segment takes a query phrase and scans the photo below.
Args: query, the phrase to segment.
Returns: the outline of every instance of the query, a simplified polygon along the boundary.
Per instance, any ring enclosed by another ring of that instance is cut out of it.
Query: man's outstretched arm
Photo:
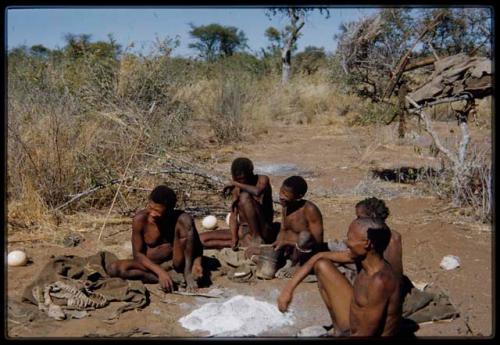
[[[287,309],[292,299],[294,290],[311,271],[318,260],[323,259],[327,259],[339,263],[350,263],[354,262],[349,251],[337,252],[322,252],[318,253],[313,256],[303,265],[297,270],[288,284],[284,288],[278,299],[278,307],[280,311],[285,312]]]

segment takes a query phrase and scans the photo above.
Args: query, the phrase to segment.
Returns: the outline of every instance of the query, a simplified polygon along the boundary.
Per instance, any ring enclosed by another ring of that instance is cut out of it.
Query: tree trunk
[[[285,85],[289,82],[290,78],[291,70],[291,52],[294,45],[298,38],[300,30],[301,30],[305,23],[305,15],[294,9],[290,8],[287,15],[291,18],[290,29],[286,41],[282,49],[282,84]]]
[[[467,177],[468,169],[469,168],[466,163],[467,154],[467,150],[470,140],[470,134],[468,124],[468,114],[472,103],[473,105],[474,100],[468,102],[465,109],[460,112],[459,121],[459,125],[462,136],[457,153],[455,154],[444,146],[441,142],[437,134],[433,128],[429,117],[423,109],[412,99],[408,95],[406,98],[415,108],[417,112],[424,121],[426,130],[432,137],[437,148],[452,162],[453,168],[452,188],[453,188],[452,202],[454,206],[460,206],[463,204],[463,200],[467,197],[464,192],[469,182]]]
[[[404,138],[405,134],[405,125],[406,105],[405,107],[406,100],[406,96],[408,92],[408,87],[407,89],[406,83],[403,82],[399,88],[398,94],[399,102],[399,125],[398,130],[399,138]]]
[[[287,42],[282,51],[282,84],[286,84],[289,82],[291,70],[291,46],[294,44],[288,44],[291,42]]]

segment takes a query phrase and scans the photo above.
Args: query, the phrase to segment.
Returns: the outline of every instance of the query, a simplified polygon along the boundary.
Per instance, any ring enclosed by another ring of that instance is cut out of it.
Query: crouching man
[[[282,250],[285,258],[290,260],[290,266],[288,264],[277,272],[276,276],[280,278],[291,278],[294,272],[313,255],[320,250],[323,243],[323,224],[322,215],[318,207],[310,201],[303,199],[308,187],[306,181],[300,176],[292,176],[284,180],[280,189],[279,198],[280,203],[283,209],[281,227],[277,239],[273,244],[276,250]]]
[[[147,208],[137,213],[133,220],[132,231],[132,242],[133,260],[118,260],[109,266],[109,276],[141,280],[146,283],[158,283],[163,290],[167,292],[173,291],[174,284],[168,272],[159,265],[171,259],[175,270],[183,273],[188,291],[194,291],[198,286],[197,281],[202,278],[203,272],[201,263],[202,257],[202,246],[195,225],[191,216],[183,211],[175,209],[177,199],[174,191],[166,186],[160,185],[151,192]]]

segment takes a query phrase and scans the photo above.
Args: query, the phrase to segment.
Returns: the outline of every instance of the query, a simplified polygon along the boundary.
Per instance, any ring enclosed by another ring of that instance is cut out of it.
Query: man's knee
[[[120,262],[112,262],[107,268],[107,272],[110,277],[120,277],[122,272],[121,265],[118,263]]]
[[[314,270],[316,275],[320,275],[325,273],[331,266],[332,264],[330,260],[324,259],[319,259],[314,265]]]
[[[253,199],[250,193],[246,192],[240,192],[238,199],[238,207],[240,207],[240,208],[247,205],[252,204],[253,200]]]

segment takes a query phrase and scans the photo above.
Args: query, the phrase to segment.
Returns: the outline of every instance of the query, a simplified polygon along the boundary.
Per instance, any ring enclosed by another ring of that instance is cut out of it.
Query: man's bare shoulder
[[[304,205],[304,210],[309,213],[312,213],[321,215],[321,211],[320,211],[318,206],[312,202],[308,200],[307,199]]]
[[[401,235],[400,233],[396,231],[391,229],[390,232],[391,230],[391,240],[400,241],[401,239]]]
[[[134,218],[133,216],[132,229],[135,231],[142,231],[147,222],[148,214],[148,210],[144,209],[135,214]]]
[[[394,287],[397,279],[394,273],[389,264],[385,264],[383,268],[372,276],[370,283],[370,288],[377,289],[392,290]]]
[[[143,209],[136,213],[134,217],[133,218],[133,223],[143,223],[147,221],[148,213],[147,209]]]
[[[187,226],[191,225],[194,221],[191,215],[186,212],[182,211],[179,211],[180,213],[179,217],[177,219],[177,223],[178,225]]]

